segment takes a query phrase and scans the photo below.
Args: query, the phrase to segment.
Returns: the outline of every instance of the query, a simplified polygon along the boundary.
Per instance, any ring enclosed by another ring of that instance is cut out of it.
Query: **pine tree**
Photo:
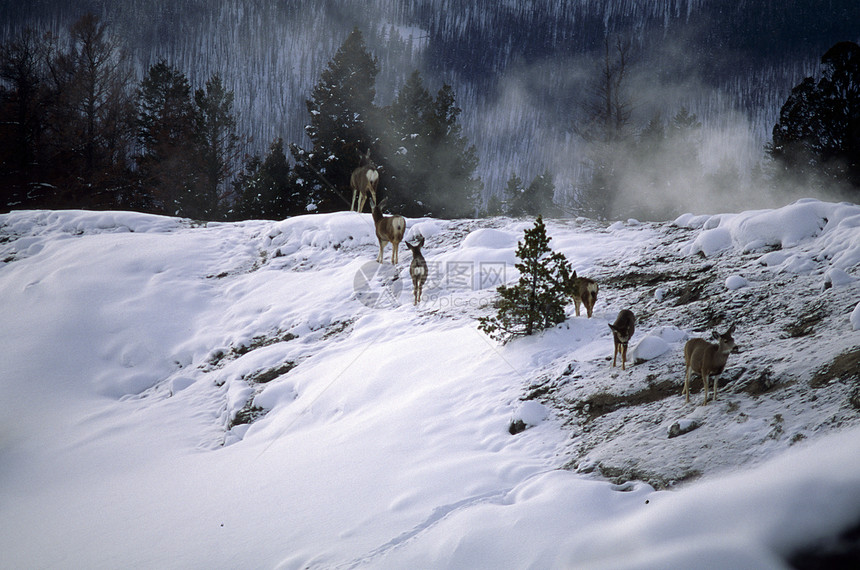
[[[512,173],[505,187],[503,200],[504,204],[504,211],[507,216],[520,216],[525,215],[525,210],[526,206],[524,197],[525,191],[524,182],[516,173]]]
[[[201,182],[199,199],[203,211],[197,216],[212,220],[219,216],[228,199],[229,180],[234,176],[240,138],[236,132],[236,120],[233,114],[233,92],[225,89],[219,75],[215,74],[206,82],[205,89],[196,90],[194,96],[195,107],[194,124],[195,137],[200,148],[204,176]]]
[[[564,308],[571,301],[568,292],[574,274],[565,256],[549,248],[550,237],[546,236],[546,229],[541,216],[538,217],[533,228],[525,231],[523,241],[518,243],[516,254],[521,261],[515,265],[520,274],[519,282],[512,286],[502,285],[497,289],[499,296],[496,315],[479,318],[479,328],[494,339],[505,342],[520,336],[526,336],[563,322],[565,318]]]
[[[550,171],[546,170],[543,174],[537,176],[526,189],[524,193],[525,213],[529,215],[537,215],[551,217],[557,217],[560,213],[560,209],[555,205],[553,200],[555,191],[554,181]]]
[[[434,186],[433,201],[440,217],[462,217],[474,214],[483,184],[475,175],[478,164],[477,152],[474,145],[470,145],[462,133],[462,125],[457,121],[462,109],[455,106],[455,97],[452,87],[446,84],[437,93],[434,103],[433,120],[431,124],[431,145],[435,150],[433,157]]]
[[[424,85],[419,72],[414,71],[398,92],[392,104],[386,111],[387,127],[382,139],[382,150],[385,167],[382,171],[382,185],[388,190],[389,206],[394,210],[404,215],[416,217],[428,214],[427,178],[430,174],[432,149],[430,145],[430,115],[434,99]]]
[[[352,31],[323,72],[306,105],[312,119],[305,130],[313,146],[310,152],[296,145],[290,146],[295,165],[297,191],[305,196],[305,203],[311,210],[323,212],[342,210],[348,207],[351,191],[349,185],[351,172],[358,164],[358,152],[373,148],[376,141],[370,126],[376,118],[376,109],[373,103],[375,96],[375,79],[378,73],[377,60],[369,54],[361,32],[357,28]]]
[[[186,75],[162,60],[152,66],[141,84],[138,94],[137,138],[141,151],[137,158],[141,180],[139,207],[170,215],[205,217],[205,206],[201,204],[198,196],[202,180],[202,158],[194,131],[194,120],[195,112],[190,95],[190,86]]]
[[[291,183],[291,170],[285,154],[283,140],[279,137],[272,144],[265,160],[255,157],[251,159],[235,185],[239,196],[234,217],[238,219],[281,219],[301,212],[300,197],[294,194],[295,185]]]
[[[424,85],[419,72],[415,71],[408,79],[387,111],[387,130],[383,136],[383,157],[386,168],[383,172],[383,184],[390,189],[391,205],[404,215],[413,216],[461,217],[474,214],[481,183],[474,175],[477,166],[477,156],[474,146],[469,146],[462,133],[458,118],[461,110],[455,106],[454,93],[450,86],[444,84],[434,99]]]
[[[845,184],[855,191],[860,187],[860,46],[852,42],[838,42],[821,57],[821,77],[817,81],[812,77],[808,77],[795,87],[781,109],[779,120],[773,129],[773,139],[768,151],[787,175],[792,177],[803,176],[807,181]]]

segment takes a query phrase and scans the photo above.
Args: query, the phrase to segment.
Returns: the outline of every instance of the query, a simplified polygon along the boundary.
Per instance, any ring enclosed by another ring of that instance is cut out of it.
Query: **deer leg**
[[[688,365],[686,368],[686,373],[684,385],[683,389],[682,394],[685,395],[685,399],[686,403],[689,403],[689,383],[691,372],[691,367]]]
[[[358,211],[359,213],[363,212],[363,208],[366,200],[366,196],[363,192],[359,192],[359,197],[358,201],[359,201]]]
[[[718,384],[719,376],[714,377],[714,385],[713,400],[716,401],[717,399]]]
[[[581,301],[580,300],[575,298],[574,300],[575,306],[575,313],[578,318],[580,315],[580,305]]]
[[[399,242],[392,241],[393,252],[392,253],[392,264],[396,265],[398,263],[399,259],[398,253],[399,247]]]
[[[616,367],[616,359],[619,349],[619,345],[616,343],[614,346],[614,351],[613,358],[612,367]]]
[[[355,208],[357,196],[357,191],[353,189],[352,203],[351,201],[350,211],[355,211]]]
[[[708,374],[703,371],[702,378],[703,376],[704,390],[704,400],[703,405],[707,405],[708,401],[709,385],[708,378]]]
[[[621,348],[622,358],[622,370],[626,370],[626,358],[627,346],[626,344],[622,344]]]
[[[383,262],[383,255],[384,249],[386,242],[380,239],[379,242],[379,253],[377,259],[377,263],[382,264]]]

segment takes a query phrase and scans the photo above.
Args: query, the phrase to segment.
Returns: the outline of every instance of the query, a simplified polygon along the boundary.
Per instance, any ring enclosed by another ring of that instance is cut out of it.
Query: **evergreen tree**
[[[235,217],[242,219],[282,219],[301,212],[300,197],[294,194],[295,184],[291,184],[291,171],[284,149],[283,139],[279,138],[272,143],[269,153],[264,161],[255,156],[246,167],[246,171],[236,183],[238,198]]]
[[[404,215],[416,217],[428,214],[427,188],[432,151],[430,147],[430,116],[434,99],[424,85],[419,72],[415,70],[400,89],[386,114],[387,127],[382,140],[383,161],[385,166],[382,172],[382,185],[388,190],[389,206],[394,210]]]
[[[538,216],[533,228],[525,231],[523,241],[518,243],[516,254],[520,261],[516,266],[520,274],[519,282],[512,286],[502,285],[497,289],[499,296],[496,315],[479,318],[479,328],[494,339],[504,342],[520,336],[527,336],[565,321],[564,307],[571,301],[568,292],[574,275],[566,258],[560,253],[551,251],[542,217]]]
[[[203,178],[199,186],[200,195],[199,199],[204,209],[199,216],[208,219],[214,219],[220,215],[220,210],[228,201],[229,180],[235,175],[235,166],[238,159],[238,147],[240,139],[236,131],[236,120],[233,114],[233,92],[225,89],[219,75],[215,74],[206,82],[205,89],[195,90],[194,99],[196,108],[194,125],[195,135],[200,149],[203,168]]]
[[[524,182],[516,173],[512,173],[505,187],[503,200],[504,204],[504,210],[506,215],[515,217],[525,215],[526,204],[525,203],[525,191]]]
[[[773,129],[773,140],[768,150],[785,174],[802,177],[808,182],[817,180],[828,183],[846,184],[856,191],[860,186],[860,46],[852,42],[840,42],[829,49],[821,59],[821,78],[816,82],[813,77],[808,77],[795,87],[781,109],[779,120]]]
[[[452,86],[445,84],[437,93],[434,103],[434,112],[431,124],[431,145],[435,151],[432,158],[435,190],[431,204],[437,207],[433,210],[441,217],[462,217],[474,214],[483,182],[474,176],[478,165],[477,151],[474,145],[469,145],[462,133],[462,127],[458,121],[461,109],[455,106],[455,98]]]
[[[478,165],[474,146],[469,146],[462,134],[462,128],[458,121],[461,110],[455,106],[453,90],[447,84],[441,88],[434,99],[424,85],[419,72],[415,71],[407,80],[387,112],[387,132],[382,136],[386,169],[382,172],[386,188],[390,188],[391,205],[404,215],[413,216],[461,217],[474,214],[481,182],[473,176]]]
[[[169,215],[177,215],[206,218],[210,205],[201,197],[203,162],[194,128],[195,110],[190,97],[190,86],[186,75],[162,60],[152,66],[140,86],[138,94],[137,138],[141,151],[137,158],[141,180],[138,198],[138,207]]]
[[[297,191],[305,196],[305,202],[310,209],[322,212],[341,210],[348,206],[351,193],[349,183],[352,170],[358,166],[357,152],[373,148],[376,141],[370,127],[376,116],[374,83],[378,70],[377,60],[369,54],[361,32],[357,28],[352,31],[323,72],[306,105],[311,117],[306,132],[313,146],[310,152],[293,144],[291,151],[295,164]]]
[[[555,204],[553,200],[555,189],[553,178],[548,169],[542,174],[537,176],[525,190],[523,194],[524,209],[524,213],[528,215],[535,215],[551,217],[558,217],[561,213],[559,208]]]
[[[500,216],[504,215],[503,204],[501,199],[497,195],[493,194],[489,198],[487,202],[486,212],[486,216],[491,217]]]

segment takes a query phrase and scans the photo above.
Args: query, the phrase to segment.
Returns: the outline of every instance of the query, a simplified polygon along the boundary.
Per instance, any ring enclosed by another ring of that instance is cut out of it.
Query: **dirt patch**
[[[287,373],[297,366],[297,362],[289,361],[281,365],[256,372],[243,377],[248,382],[254,384],[260,384],[267,383]]]
[[[797,338],[809,335],[813,333],[817,325],[828,316],[827,312],[822,303],[818,302],[809,305],[805,308],[803,316],[796,321],[787,325],[784,329],[790,338]]]
[[[810,381],[810,386],[814,388],[819,388],[825,385],[832,380],[846,381],[851,380],[860,381],[860,348],[856,348],[852,350],[838,355],[831,363],[820,369],[815,373]]]
[[[669,380],[655,383],[649,382],[648,387],[633,393],[621,395],[604,392],[595,393],[574,406],[575,410],[585,413],[588,422],[623,407],[644,405],[670,397],[678,394],[680,386],[676,382]]]

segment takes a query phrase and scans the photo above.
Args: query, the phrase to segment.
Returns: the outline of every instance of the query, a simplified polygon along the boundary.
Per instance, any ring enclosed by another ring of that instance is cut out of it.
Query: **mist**
[[[656,46],[645,41],[632,42],[633,54],[621,88],[630,114],[623,141],[596,144],[583,138],[577,128],[588,121],[588,106],[593,103],[593,87],[605,55],[599,50],[569,58],[549,58],[535,63],[511,65],[499,79],[492,95],[470,119],[482,156],[493,156],[493,173],[484,169],[487,195],[500,195],[506,181],[514,172],[527,183],[545,171],[552,173],[556,189],[555,200],[568,214],[576,215],[579,198],[592,179],[595,155],[609,156],[614,185],[606,217],[612,219],[668,220],[686,212],[706,214],[783,206],[805,196],[831,201],[845,199],[845,188],[815,180],[803,180],[780,175],[765,150],[785,97],[781,95],[752,93],[765,87],[738,76],[719,87],[703,75],[712,57],[698,57],[689,42],[694,30],[673,39],[663,37]],[[818,73],[817,61],[803,61],[772,70],[767,78],[780,77],[786,97],[795,80]],[[685,133],[672,128],[673,117],[684,109],[694,118],[698,126]],[[660,144],[644,139],[651,122],[662,124]],[[767,99],[771,107],[750,107],[749,101]]]

